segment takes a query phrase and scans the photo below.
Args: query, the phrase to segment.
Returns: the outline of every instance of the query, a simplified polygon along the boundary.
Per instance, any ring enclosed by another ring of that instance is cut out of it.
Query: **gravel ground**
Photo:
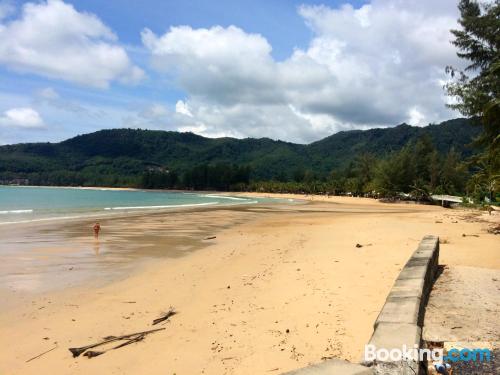
[[[493,350],[491,361],[477,362],[470,361],[468,362],[458,362],[452,365],[453,371],[453,375],[481,375],[485,374],[492,375],[496,375],[500,374],[500,350]]]

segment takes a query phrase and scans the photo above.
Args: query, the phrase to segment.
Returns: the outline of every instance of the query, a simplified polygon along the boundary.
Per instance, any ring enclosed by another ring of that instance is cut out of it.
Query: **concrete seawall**
[[[439,238],[435,236],[425,236],[398,276],[374,325],[374,331],[368,344],[373,346],[374,351],[390,353],[392,349],[402,349],[404,345],[407,349],[420,348],[422,343],[422,326],[427,302],[438,269],[439,247]],[[420,363],[417,358],[410,359],[392,360],[389,356],[387,360],[367,361],[363,360],[362,365],[334,359],[301,369],[286,373],[286,375],[327,375],[332,374],[359,375],[378,374],[389,375],[398,374],[405,375],[409,374],[414,375],[425,374],[424,364]]]
[[[391,351],[391,349],[402,349],[404,344],[408,349],[421,348],[423,322],[426,306],[438,268],[439,248],[439,238],[435,236],[425,236],[416,250],[406,264],[398,276],[374,325],[374,332],[368,344],[374,346],[376,350]],[[419,362],[417,358],[411,359],[395,360],[387,359],[362,363],[374,370],[374,374],[388,375],[397,374],[424,374],[423,364]]]

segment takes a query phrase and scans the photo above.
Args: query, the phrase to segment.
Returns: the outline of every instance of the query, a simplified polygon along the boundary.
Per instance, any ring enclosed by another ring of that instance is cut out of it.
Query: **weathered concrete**
[[[402,345],[406,345],[407,348],[412,348],[416,345],[420,345],[421,335],[422,330],[418,325],[401,323],[381,323],[374,332],[369,342],[371,344],[379,348],[384,348],[388,349],[395,348],[401,348]]]
[[[380,323],[377,327],[373,335],[368,344],[373,346],[378,350],[386,350],[389,354],[392,349],[410,349],[419,348],[421,344],[421,329],[417,324],[394,323]],[[389,357],[387,360],[380,360],[376,362],[365,362],[366,365],[371,366],[375,374],[400,374],[404,375],[409,374],[414,375],[419,373],[419,365],[418,358],[416,355],[409,358],[394,359]]]
[[[407,267],[403,268],[399,275],[397,281],[396,279],[396,283],[399,279],[405,280],[406,279],[418,279],[425,280],[425,279],[427,272],[427,268],[424,264],[423,266]]]
[[[401,271],[374,325],[374,332],[368,344],[373,346],[374,350],[386,353],[390,353],[394,348],[399,350],[420,348],[422,343],[422,328],[426,304],[437,272],[439,252],[439,238],[434,236],[425,236],[412,256]],[[374,361],[364,361],[363,364],[372,368],[375,374],[393,375],[400,374],[404,375],[409,374],[414,375],[423,373],[426,365],[419,362],[415,352],[412,357],[404,358],[397,358],[388,356]]]
[[[335,374],[344,375],[372,375],[374,374],[372,370],[364,366],[356,364],[351,363],[343,360],[337,359],[332,359],[300,369],[285,373],[284,375],[337,375]]]
[[[375,322],[375,328],[381,323],[405,323],[418,325],[420,320],[421,298],[415,297],[389,297],[384,305]]]
[[[399,279],[397,283],[395,283],[389,294],[388,299],[395,297],[411,297],[422,298],[423,291],[424,287],[424,279]]]

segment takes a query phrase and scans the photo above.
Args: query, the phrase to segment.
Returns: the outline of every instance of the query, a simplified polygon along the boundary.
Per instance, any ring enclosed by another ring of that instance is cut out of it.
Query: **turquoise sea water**
[[[257,203],[259,199],[239,197],[233,197],[229,195],[217,194],[131,190],[114,190],[102,188],[90,189],[37,187],[0,186],[0,224],[59,219],[99,216],[110,214],[190,207],[197,207]]]

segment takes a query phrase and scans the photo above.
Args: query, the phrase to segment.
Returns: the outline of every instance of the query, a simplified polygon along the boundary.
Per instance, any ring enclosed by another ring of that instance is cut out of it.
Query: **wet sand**
[[[0,293],[7,296],[8,302],[14,302],[18,294],[36,295],[40,293],[84,285],[88,287],[102,286],[112,281],[129,276],[131,272],[157,259],[165,257],[178,257],[202,247],[210,245],[204,238],[215,232],[252,219],[255,215],[250,211],[246,211],[244,205],[229,208],[163,210],[156,212],[107,215],[87,220],[55,220],[48,222],[0,226],[2,263],[0,265]],[[99,239],[94,239],[92,228],[96,220],[100,221],[102,229]]]
[[[54,374],[257,374],[280,373],[331,357],[337,357],[357,361],[372,332],[372,325],[399,271],[425,234],[435,234],[447,240],[441,247],[441,263],[500,269],[500,244],[498,236],[486,233],[487,224],[470,218],[469,212],[408,204],[384,204],[368,199],[334,197],[319,199],[301,206],[263,205],[240,208],[183,212],[177,216],[161,214],[103,222],[102,250],[95,254],[83,228],[92,223],[68,223],[57,228],[31,230],[32,244],[52,236],[49,247],[70,254],[87,249],[87,279],[72,286],[71,275],[60,288],[33,291],[7,289],[2,292],[3,297],[16,301],[0,313],[1,341],[0,372],[11,374],[49,373]],[[146,337],[144,341],[111,351],[95,358],[72,358],[68,348],[94,343],[104,336],[123,334],[151,329],[151,321],[173,305],[179,312],[162,326],[165,330]],[[126,269],[102,283],[119,263],[116,259],[121,259]],[[109,256],[97,273],[93,270],[96,257]],[[54,347],[58,348],[26,364],[28,359]],[[207,235],[216,235],[215,239],[203,240]],[[462,237],[462,233],[479,235]],[[57,271],[62,273],[68,262]]]

